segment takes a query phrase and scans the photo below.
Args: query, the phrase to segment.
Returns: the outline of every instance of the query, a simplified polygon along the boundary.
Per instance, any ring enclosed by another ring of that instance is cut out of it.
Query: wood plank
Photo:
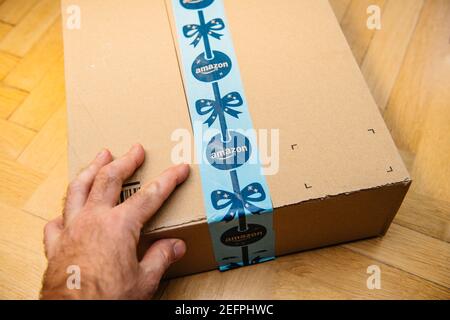
[[[2,119],[0,119],[0,156],[11,160],[15,160],[32,140],[36,134],[35,132],[10,122]]]
[[[8,87],[0,84],[0,119],[7,119],[13,112],[25,99],[28,94],[27,92],[14,88]]]
[[[0,50],[5,51],[16,56],[23,57],[40,38],[45,32],[54,22],[60,14],[60,1],[56,0],[42,0],[30,10],[28,14],[18,23],[14,29],[12,29],[0,43]]]
[[[316,250],[279,258],[272,262],[222,273],[215,271],[172,280],[168,284],[162,296],[163,299],[222,299],[226,300],[243,299],[377,299],[445,299],[450,297],[450,290],[427,281],[420,278],[341,247],[331,247],[326,249]],[[381,269],[381,290],[368,290],[367,285],[367,268],[372,265],[378,265]]]
[[[27,167],[44,174],[49,173],[63,154],[67,153],[66,115],[66,108],[63,104],[51,117],[25,149],[23,151],[17,161]]]
[[[9,119],[14,122],[21,125],[39,131],[52,115],[65,101],[64,72],[63,57],[60,57],[37,86],[11,116]]]
[[[41,285],[41,280],[46,264],[43,248],[43,229],[46,222],[40,218],[34,217],[19,210],[0,203],[0,299],[37,299]]]
[[[422,134],[413,168],[413,175],[416,181],[414,188],[417,192],[428,195],[434,198],[441,199],[450,200],[450,67],[450,45],[447,43],[447,49],[440,54],[436,54],[433,63],[437,64],[434,68],[435,86],[427,94],[426,105],[428,109],[428,115],[425,121]],[[447,214],[450,215],[450,209]],[[450,22],[448,26],[450,29]]]
[[[448,242],[450,242],[450,201],[446,201],[433,198],[427,195],[420,194],[413,190],[411,190],[407,195],[404,202],[395,218],[394,222],[400,225],[432,237]]]
[[[360,66],[368,49],[375,31],[367,29],[367,20],[369,16],[367,13],[367,8],[371,5],[378,5],[382,11],[386,0],[352,0],[341,22],[341,26],[353,53],[355,58]]]
[[[431,281],[442,286],[449,288],[450,284],[450,246],[446,242],[438,240],[401,226],[393,224],[385,237],[344,245],[347,248],[371,258],[382,262],[407,272]]]
[[[13,27],[11,25],[0,22],[0,41],[10,32]]]
[[[68,183],[68,172],[67,155],[66,153],[61,156],[56,165],[51,171],[47,177],[32,194],[32,195],[23,207],[23,209],[46,220],[51,220],[62,214],[63,202],[65,196]]]
[[[329,0],[331,6],[335,14],[338,21],[341,22],[351,2],[351,0]]]
[[[30,92],[36,87],[45,74],[51,67],[63,54],[61,22],[61,18],[58,18],[44,35],[40,41],[35,45],[6,77],[3,82],[10,86],[22,89]]]
[[[375,33],[361,67],[362,72],[380,109],[384,110],[386,106],[399,72],[409,44],[423,6],[423,0],[390,0],[385,3],[382,18],[382,29]]]
[[[412,153],[417,153],[422,136],[425,128],[425,124],[432,101],[429,97],[435,95],[434,90],[448,90],[448,88],[442,88],[438,83],[448,83],[448,62],[449,38],[448,31],[450,27],[450,2],[445,0],[438,0],[434,1],[426,1],[420,18],[413,36],[397,81],[392,92],[384,117],[398,146]],[[447,52],[447,58],[442,58],[443,52]],[[439,79],[435,78],[438,75],[445,78]]]
[[[36,189],[43,180],[44,176],[15,162],[8,160],[3,157],[0,157],[0,202],[15,207],[22,207],[26,201]]]
[[[5,22],[9,24],[16,25],[25,15],[25,14],[29,12],[38,1],[39,0],[5,0],[0,7],[0,20]]]
[[[19,61],[19,58],[4,52],[0,52],[0,80],[3,80],[8,73],[12,70]]]

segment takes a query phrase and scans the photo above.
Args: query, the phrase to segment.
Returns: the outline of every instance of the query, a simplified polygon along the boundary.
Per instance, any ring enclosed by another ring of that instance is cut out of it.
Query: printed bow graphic
[[[243,263],[237,263],[233,262],[227,265],[220,267],[222,271],[226,271],[234,269],[239,268],[246,265],[251,265],[260,263],[265,258],[258,256],[257,256],[248,263],[249,264]]]
[[[218,190],[214,191],[211,195],[211,199],[213,206],[216,210],[220,210],[231,206],[229,210],[222,220],[229,222],[233,220],[236,215],[245,214],[245,210],[247,210],[253,214],[260,214],[263,209],[258,207],[253,204],[255,202],[263,202],[266,198],[266,194],[261,184],[257,183],[252,183],[246,187],[238,194],[222,190]]]
[[[209,118],[203,123],[209,125],[207,126],[211,127],[218,117],[219,113],[225,113],[233,117],[238,119],[242,112],[232,109],[237,108],[243,105],[243,100],[241,96],[238,92],[232,92],[222,98],[218,101],[204,99],[196,101],[196,109],[199,115],[205,115],[210,114]]]
[[[193,24],[187,25],[183,27],[183,33],[185,37],[189,38],[196,37],[191,44],[196,47],[203,37],[210,36],[220,40],[223,35],[215,31],[219,31],[225,29],[225,25],[222,19],[217,18],[212,20],[205,24],[199,24],[201,25]]]

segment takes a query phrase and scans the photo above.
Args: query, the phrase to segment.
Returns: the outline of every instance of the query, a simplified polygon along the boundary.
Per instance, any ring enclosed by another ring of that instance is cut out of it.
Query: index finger
[[[179,184],[183,183],[189,175],[190,169],[189,165],[183,164],[169,168],[153,181],[145,186],[131,197],[126,200],[125,202],[118,206],[119,210],[124,210],[126,215],[140,223],[142,225],[152,217],[162,205]]]

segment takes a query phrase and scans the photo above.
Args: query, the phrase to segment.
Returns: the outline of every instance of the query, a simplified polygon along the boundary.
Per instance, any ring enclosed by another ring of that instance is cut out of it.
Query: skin
[[[132,175],[144,162],[145,152],[140,144],[134,146],[122,157],[114,161],[111,154],[107,149],[100,152],[92,162],[68,187],[63,216],[57,218],[46,225],[44,232],[44,242],[48,265],[44,276],[41,299],[150,299],[157,289],[161,278],[169,266],[180,259],[186,252],[185,242],[178,239],[164,239],[154,243],[148,250],[142,260],[138,261],[136,249],[142,227],[157,211],[177,186],[186,180],[189,174],[189,165],[175,166],[165,171],[158,177],[120,205],[116,204],[124,181]],[[80,289],[69,289],[67,285],[68,277],[72,274],[67,272],[69,266],[78,266],[80,273]]]

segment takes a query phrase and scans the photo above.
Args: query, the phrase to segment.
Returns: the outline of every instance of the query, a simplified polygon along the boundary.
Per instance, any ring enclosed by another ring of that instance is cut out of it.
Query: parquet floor
[[[387,235],[381,239],[375,239],[283,257],[273,262],[225,273],[211,272],[165,282],[159,293],[158,298],[284,298],[291,299],[402,298],[450,299],[450,0],[330,0],[342,28],[373,94],[415,181],[413,187]],[[46,221],[59,214],[67,179],[65,104],[60,8],[58,0],[0,0],[0,299],[37,299],[45,263],[42,245],[42,229]],[[366,28],[367,7],[373,3],[382,8],[382,30],[371,31]],[[369,290],[366,285],[367,269],[372,264],[381,268],[381,290]]]

